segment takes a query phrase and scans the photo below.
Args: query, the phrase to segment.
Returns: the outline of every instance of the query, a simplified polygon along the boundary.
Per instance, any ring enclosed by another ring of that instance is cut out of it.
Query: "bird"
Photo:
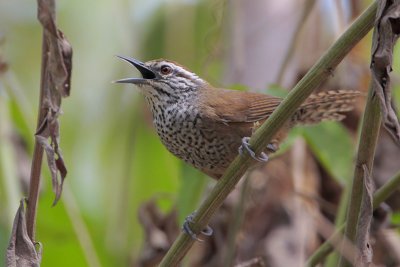
[[[154,125],[157,133],[165,147],[173,154],[212,178],[217,179],[221,178],[225,171],[236,156],[247,151],[254,160],[264,162],[268,160],[268,155],[279,149],[279,145],[293,126],[300,124],[313,124],[328,120],[339,121],[346,117],[343,113],[353,110],[354,101],[360,92],[347,90],[328,91],[312,94],[297,110],[274,137],[271,142],[260,155],[255,155],[249,144],[249,138],[254,132],[272,113],[282,101],[281,98],[261,93],[234,90],[222,88],[216,88],[193,72],[180,64],[170,60],[160,59],[143,62],[133,58],[122,56],[118,57],[134,66],[141,73],[142,77],[128,78],[117,80],[116,83],[127,83],[136,85],[144,96],[151,110]]]

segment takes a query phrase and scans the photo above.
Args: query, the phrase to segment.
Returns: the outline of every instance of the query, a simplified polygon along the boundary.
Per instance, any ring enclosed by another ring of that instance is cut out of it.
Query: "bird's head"
[[[118,83],[129,83],[137,85],[139,87],[146,97],[172,101],[176,101],[180,99],[184,99],[190,97],[195,96],[196,92],[208,84],[194,73],[188,70],[184,67],[172,61],[162,59],[152,60],[144,63],[136,59],[119,56],[118,57],[132,64],[141,74],[143,78],[128,78],[114,81]]]

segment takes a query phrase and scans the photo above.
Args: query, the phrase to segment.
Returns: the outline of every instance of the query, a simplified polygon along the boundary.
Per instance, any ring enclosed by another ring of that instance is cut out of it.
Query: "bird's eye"
[[[160,70],[163,75],[166,75],[171,73],[172,72],[172,68],[171,67],[167,65],[163,65]]]

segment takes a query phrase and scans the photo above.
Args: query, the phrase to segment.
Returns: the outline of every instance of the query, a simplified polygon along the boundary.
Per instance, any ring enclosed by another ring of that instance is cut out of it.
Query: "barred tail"
[[[360,93],[356,91],[351,91],[340,90],[336,91],[331,91],[321,92],[316,94],[312,94],[300,107],[292,117],[292,124],[314,124],[323,121],[331,120],[335,121],[339,121],[345,118],[344,112],[348,112],[354,108],[354,103],[357,97],[360,96]]]

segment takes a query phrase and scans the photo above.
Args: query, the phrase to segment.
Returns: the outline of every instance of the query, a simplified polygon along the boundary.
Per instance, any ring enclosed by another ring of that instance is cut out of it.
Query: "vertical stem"
[[[40,145],[35,142],[33,159],[31,169],[30,179],[29,194],[28,198],[26,218],[27,222],[27,231],[28,235],[32,242],[36,241],[35,240],[36,213],[37,207],[38,198],[40,181],[41,167],[43,155],[43,149]]]
[[[361,208],[361,204],[364,192],[364,171],[362,166],[365,164],[367,166],[370,173],[372,172],[372,165],[374,157],[376,144],[378,138],[380,127],[381,119],[379,102],[371,85],[370,86],[369,93],[364,114],[361,131],[355,168],[352,189],[347,217],[347,221],[345,231],[345,235],[351,242],[355,243],[357,235],[357,230],[358,220]],[[340,266],[349,266],[348,263],[345,263],[345,259],[341,256]]]
[[[310,267],[316,266],[319,263],[330,253],[332,252],[333,248],[331,244],[334,240],[338,238],[345,227],[345,224],[344,224],[337,228],[337,231],[317,249],[309,258],[305,264],[305,266]],[[374,193],[373,205],[374,211],[382,203],[393,194],[397,190],[400,185],[400,171],[396,175],[391,178],[380,188]]]
[[[245,210],[245,205],[246,197],[248,196],[250,188],[250,172],[247,172],[245,176],[242,185],[239,200],[233,214],[230,225],[229,225],[227,241],[226,246],[226,250],[224,264],[225,267],[234,266],[235,255],[236,249],[236,241],[237,235],[243,222]]]
[[[35,241],[35,237],[36,215],[38,198],[39,192],[41,169],[42,162],[43,156],[43,147],[35,140],[34,149],[32,162],[31,169],[30,179],[29,194],[28,198],[26,218],[27,222],[27,233],[33,243]],[[41,76],[40,91],[38,111],[37,128],[38,129],[42,123],[46,115],[46,111],[43,107],[43,99],[44,89],[47,83],[47,77],[48,45],[45,38],[45,33],[43,29],[42,40],[42,55]],[[54,2],[53,4],[48,5],[50,8],[55,6]],[[53,8],[52,12],[54,17],[55,12]]]

